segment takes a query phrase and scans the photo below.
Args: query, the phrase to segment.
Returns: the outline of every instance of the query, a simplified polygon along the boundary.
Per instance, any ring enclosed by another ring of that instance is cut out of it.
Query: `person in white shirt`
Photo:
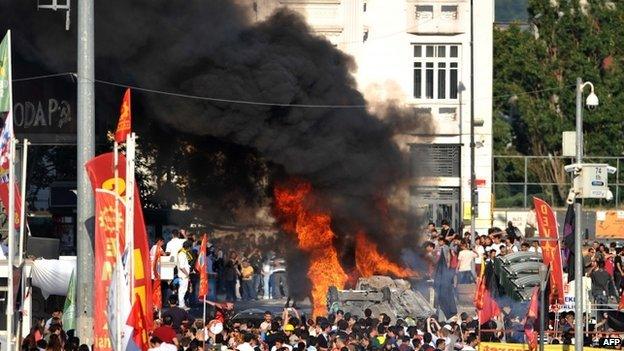
[[[180,308],[186,308],[185,301],[185,296],[188,290],[189,279],[190,271],[190,267],[188,255],[191,247],[191,242],[185,241],[181,250],[177,254],[177,275],[179,279],[178,296],[178,304]]]
[[[464,351],[475,351],[477,346],[478,342],[476,335],[472,334],[468,336],[466,340],[465,345],[461,350]]]
[[[286,343],[282,337],[277,337],[275,341],[275,345],[272,347],[270,351],[276,351],[284,347],[288,348],[289,351],[292,351],[292,346]]]
[[[164,342],[157,337],[152,337],[150,340],[150,347],[147,351],[176,351],[178,350],[176,346],[175,345]]]
[[[536,252],[540,254],[542,253],[542,250],[538,242],[537,241],[533,241],[531,246],[528,251],[531,252]]]
[[[236,347],[236,350],[241,351],[254,351],[255,344],[255,340],[252,334],[251,333],[248,333],[244,334],[243,339],[244,342]]]
[[[466,242],[462,242],[460,245],[461,250],[458,255],[457,260],[458,258],[458,284],[469,284],[474,282],[474,276],[472,272],[472,263],[474,259],[478,257],[477,252],[469,249]]]
[[[172,239],[167,243],[165,250],[165,252],[169,253],[171,256],[175,257],[182,248],[183,244],[186,240],[186,239],[185,235],[181,232],[174,231]]]

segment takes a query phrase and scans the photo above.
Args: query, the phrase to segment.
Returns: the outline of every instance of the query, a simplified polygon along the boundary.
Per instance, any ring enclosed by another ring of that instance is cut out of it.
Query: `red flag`
[[[530,351],[537,350],[538,339],[537,334],[533,326],[535,320],[538,316],[539,310],[539,288],[535,287],[533,291],[528,311],[527,312],[524,331],[525,331],[525,337]]]
[[[207,241],[207,234],[203,234],[203,237],[201,242],[199,255],[197,260],[195,269],[199,272],[200,278],[198,293],[198,296],[203,296],[205,297],[208,293],[208,277],[206,269],[206,263],[207,259],[206,255]]]
[[[141,299],[137,293],[134,301],[131,312],[125,324],[133,328],[131,340],[137,347],[143,351],[147,351],[149,347],[148,340],[148,329],[147,329],[145,316],[141,307]],[[129,350],[134,348],[128,347]]]
[[[551,207],[541,199],[534,197],[533,199],[540,238],[551,240],[542,241],[540,245],[542,249],[543,261],[544,264],[551,267],[550,280],[551,287],[549,299],[551,305],[557,304],[564,305],[564,296],[563,273],[560,246],[558,240],[558,228],[555,215]]]
[[[489,290],[486,283],[485,268],[485,262],[482,262],[480,275],[477,279],[477,287],[475,295],[474,304],[478,311],[479,324],[482,324],[488,321],[493,317],[500,314],[500,309],[496,301],[492,298]]]
[[[14,218],[14,222],[15,228],[19,230],[20,226],[21,208],[21,197],[20,190],[18,184],[15,184],[15,205],[14,207],[15,211]],[[9,194],[8,183],[0,182],[0,202],[1,200],[4,208],[4,212],[8,217],[9,199]]]
[[[153,265],[154,279],[152,285],[152,303],[157,309],[162,309],[162,299],[161,282],[159,269],[160,259],[162,255],[160,247],[156,251],[155,257]]]
[[[117,127],[115,134],[115,141],[118,143],[122,143],[126,141],[126,137],[131,131],[131,100],[130,89],[128,88],[125,92],[120,110],[120,114]]]
[[[134,289],[132,293],[140,295],[143,311],[146,318],[148,329],[152,328],[152,315],[153,311],[152,298],[151,266],[146,228],[141,205],[138,188],[135,184],[134,193],[134,224],[133,228],[134,234],[133,266],[134,278]],[[117,193],[120,197],[125,198],[126,186],[124,177],[126,172],[125,167],[126,162],[124,155],[119,155],[118,166],[118,173],[119,177],[116,181],[114,177],[113,153],[111,152],[96,157],[91,160],[85,165],[91,184],[94,189],[99,188],[106,189]]]
[[[116,193],[102,189],[97,189],[95,196],[95,229],[94,252],[95,269],[94,276],[94,305],[93,310],[100,313],[94,313],[94,350],[101,351],[113,351],[109,334],[108,319],[106,314],[107,308],[108,291],[118,252],[124,247],[123,243],[117,241],[117,232],[122,242],[124,240],[125,226],[125,207],[121,199]]]
[[[477,278],[476,291],[475,290],[474,304],[476,309],[481,310],[483,309],[484,305],[483,301],[486,290],[485,279],[485,262],[482,260],[480,267],[480,272]]]

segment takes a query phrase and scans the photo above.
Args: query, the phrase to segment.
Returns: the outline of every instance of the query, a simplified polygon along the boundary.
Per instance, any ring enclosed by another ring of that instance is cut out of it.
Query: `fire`
[[[307,274],[312,283],[313,315],[318,316],[327,314],[327,294],[329,287],[334,286],[340,289],[344,288],[347,277],[338,259],[338,255],[333,244],[335,235],[331,228],[331,218],[329,214],[310,209],[310,204],[314,201],[311,184],[303,181],[294,181],[276,186],[274,191],[275,201],[275,211],[277,216],[281,221],[284,230],[297,236],[298,245],[300,249],[310,254],[310,266]]]
[[[391,275],[401,278],[413,277],[418,276],[418,273],[410,269],[401,267],[397,264],[392,262],[378,251],[377,245],[369,240],[362,232],[361,232],[356,235],[356,255],[355,259],[356,263],[356,267],[361,277],[369,277],[375,274]]]
[[[343,290],[349,278],[340,263],[334,243],[335,234],[331,228],[331,214],[313,208],[315,200],[311,183],[300,180],[292,180],[285,183],[276,185],[274,191],[274,212],[282,227],[285,231],[296,236],[299,248],[310,255],[310,266],[307,274],[312,284],[313,316],[327,315],[327,297],[328,289],[332,286]],[[377,245],[369,240],[364,233],[360,232],[356,236],[356,268],[351,274],[351,282],[356,276],[369,277],[375,274],[385,274],[402,278],[418,276],[418,273],[392,262],[378,251]]]

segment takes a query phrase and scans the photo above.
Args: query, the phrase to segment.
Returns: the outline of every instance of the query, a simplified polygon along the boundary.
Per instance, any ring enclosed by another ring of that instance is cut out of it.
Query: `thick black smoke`
[[[287,10],[280,10],[263,22],[251,23],[246,16],[249,9],[224,0],[196,1],[134,0],[96,1],[96,79],[184,94],[279,104],[365,105],[366,101],[358,91],[352,73],[355,68],[353,60],[335,48],[328,41],[313,35],[301,17]],[[331,211],[342,232],[350,234],[363,227],[370,235],[383,235],[388,225],[379,211],[388,195],[408,176],[404,158],[392,139],[396,132],[395,125],[381,120],[361,108],[313,108],[244,104],[196,100],[159,94],[143,93],[140,98],[146,115],[182,133],[214,138],[242,146],[259,155],[282,177],[295,176],[311,181],[322,200],[320,204]],[[14,36],[23,56],[54,71],[75,71],[75,50],[76,20],[74,15],[71,32],[64,32],[62,16],[34,11],[35,4],[15,0],[10,3],[4,0],[0,10],[14,11],[9,24],[17,27]],[[98,100],[114,102],[120,92],[117,88],[113,99],[103,91],[112,87],[98,84]]]

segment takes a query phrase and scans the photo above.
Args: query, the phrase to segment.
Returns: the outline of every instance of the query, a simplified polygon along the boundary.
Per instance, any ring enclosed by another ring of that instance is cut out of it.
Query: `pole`
[[[27,162],[28,146],[29,144],[28,139],[23,139],[22,154],[21,176],[21,180],[20,187],[21,185],[20,212],[20,226],[19,249],[19,262],[20,267],[23,261],[24,247],[25,223],[25,208],[26,190],[27,168]]]
[[[7,265],[8,270],[7,285],[8,289],[7,294],[7,311],[6,315],[7,321],[6,325],[7,329],[7,346],[6,350],[12,350],[13,334],[14,297],[13,282],[13,262],[15,254],[15,231],[14,222],[15,218],[14,199],[15,165],[14,161],[15,157],[15,142],[14,135],[12,130],[13,126],[12,120],[8,120],[8,118],[13,118],[12,112],[13,108],[12,79],[12,48],[11,31],[7,30],[8,57],[9,61],[8,70],[9,96],[9,111],[5,127],[10,123],[11,132],[9,142],[9,198],[8,211],[9,215],[8,222],[8,252]]]
[[[134,133],[131,133],[126,140],[126,172],[125,177],[126,181],[125,202],[125,226],[126,244],[129,249],[129,255],[127,259],[130,275],[130,280],[131,302],[134,302],[134,259],[134,192],[135,184],[134,180],[135,160],[135,145],[136,137]]]
[[[122,321],[120,309],[121,303],[121,292],[124,287],[121,285],[122,279],[119,273],[115,275],[115,281],[110,283],[116,284],[115,305],[115,311],[117,318],[115,318],[115,343],[116,347],[115,350],[122,350],[122,329],[124,321]],[[119,196],[120,184],[118,173],[119,173],[118,167],[119,147],[118,143],[115,140],[114,144],[113,155],[113,165],[115,182],[114,189],[115,196]],[[119,202],[116,197],[115,202],[115,233],[116,237],[115,250],[117,256],[122,254],[124,248],[119,249],[121,241],[120,233],[119,212]],[[124,272],[119,266],[116,272]],[[120,264],[121,260],[117,259],[115,264]]]
[[[471,58],[470,62],[471,66],[470,75],[470,97],[471,101],[470,110],[470,191],[471,213],[471,239],[474,244],[475,241],[476,233],[475,229],[476,225],[476,186],[475,163],[475,132],[474,128],[475,120],[474,113],[475,115],[474,90],[474,0],[470,0],[470,54]]]
[[[205,301],[207,296],[205,295],[204,295],[202,303],[203,307],[203,318],[202,320],[204,324],[204,330],[205,331],[207,326],[206,317],[206,309],[207,311],[206,303]],[[203,345],[202,349],[205,350],[206,338],[206,334],[204,331],[204,335]]]
[[[583,347],[583,320],[582,315],[583,311],[582,304],[583,300],[582,273],[583,267],[582,244],[582,212],[581,214],[582,206],[579,198],[575,200],[575,235],[576,237],[574,250],[575,268],[574,276],[575,278],[575,351],[582,351]],[[581,78],[577,78],[576,85],[576,162],[579,166],[582,162],[583,152],[583,137],[582,114],[582,82]]]
[[[539,351],[544,351],[544,342],[545,334],[544,336],[545,324],[545,312],[546,314],[545,307],[546,303],[545,299],[546,293],[545,295],[546,282],[549,276],[550,267],[546,268],[546,267],[542,265],[539,270],[540,278],[541,276],[540,291],[540,299],[539,297],[540,304],[539,308],[540,312],[539,321],[539,334],[540,338],[539,343]]]
[[[76,307],[77,335],[83,343],[90,345],[94,343],[93,336],[93,288],[94,262],[92,241],[93,224],[86,224],[94,215],[94,199],[84,164],[94,156],[94,63],[94,0],[80,0],[78,4],[77,76],[78,80],[77,85],[77,181],[77,267],[76,284],[77,302]]]
[[[20,227],[18,253],[18,267],[22,267],[21,271],[20,288],[20,295],[22,300],[20,303],[20,308],[23,312],[25,309],[25,286],[26,284],[24,276],[24,267],[22,266],[24,259],[24,246],[25,224],[25,199],[27,171],[27,163],[28,139],[23,139],[21,166],[20,190],[21,194],[20,201],[20,221],[19,223]],[[20,313],[16,337],[18,343],[16,345],[21,345],[25,321],[28,317],[24,318],[23,313]],[[28,327],[31,325],[28,322]]]
[[[13,284],[14,284],[13,275],[13,263],[15,255],[15,168],[15,164],[14,160],[15,154],[15,145],[17,140],[12,137],[9,141],[10,154],[9,157],[9,185],[8,228],[8,255],[7,259],[8,265],[8,281],[6,326],[7,326],[7,350],[11,351],[13,343],[13,334],[14,312],[15,300]],[[8,118],[12,118],[11,113]]]

